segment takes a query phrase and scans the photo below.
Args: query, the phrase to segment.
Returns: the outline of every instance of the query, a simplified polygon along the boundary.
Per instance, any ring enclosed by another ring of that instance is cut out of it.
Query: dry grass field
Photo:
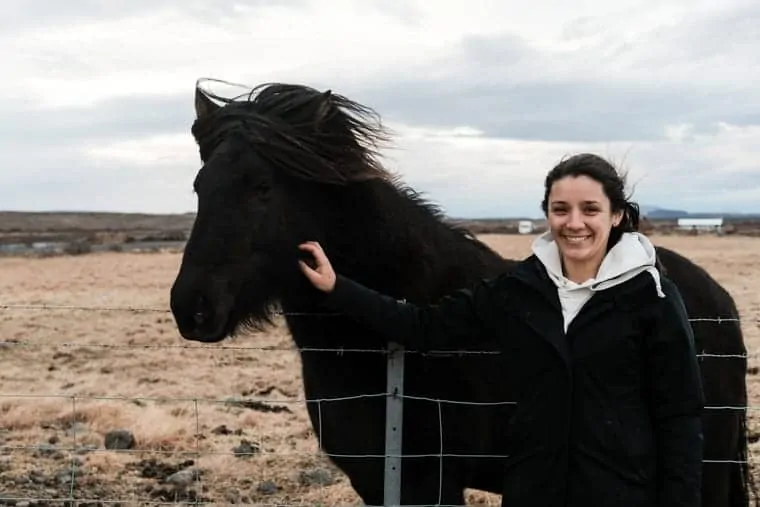
[[[261,334],[245,336],[220,346],[202,346],[181,341],[167,310],[169,288],[181,259],[174,253],[135,254],[99,253],[90,255],[36,259],[0,258],[0,305],[17,306],[0,308],[0,440],[0,497],[17,497],[16,505],[64,505],[60,502],[34,503],[37,498],[76,498],[105,501],[124,501],[123,505],[142,505],[152,502],[212,501],[227,504],[350,505],[358,502],[343,477],[318,454],[301,397],[299,360],[282,326]],[[760,238],[654,236],[654,242],[675,248],[707,268],[737,298],[750,353],[760,351],[760,272],[756,261]],[[483,238],[507,258],[527,255],[531,237],[489,235]],[[97,310],[18,308],[23,305],[71,305],[91,307],[148,308],[156,311]],[[750,375],[752,405],[760,406],[760,384],[757,376]],[[472,492],[469,503],[487,503],[488,497]],[[278,351],[245,350],[245,346],[282,348]],[[757,420],[752,420],[752,432],[757,432]],[[247,398],[247,404],[231,400]]]

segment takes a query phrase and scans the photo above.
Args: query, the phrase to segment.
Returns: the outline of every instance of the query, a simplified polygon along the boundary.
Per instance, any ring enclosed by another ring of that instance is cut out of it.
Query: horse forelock
[[[191,131],[200,149],[201,158],[205,162],[219,145],[234,135],[240,135],[256,152],[257,156],[273,164],[276,169],[296,178],[320,183],[341,184],[378,178],[388,180],[393,179],[379,161],[378,147],[390,137],[377,116],[371,109],[332,92],[322,93],[304,86],[283,84],[270,84],[256,87],[249,93],[232,100],[225,100],[226,104],[213,113],[196,119],[192,126]]]

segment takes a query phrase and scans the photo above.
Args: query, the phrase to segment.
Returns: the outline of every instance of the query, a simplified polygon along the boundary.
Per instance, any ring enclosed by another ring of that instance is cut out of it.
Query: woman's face
[[[612,213],[610,200],[606,195],[601,183],[585,175],[564,177],[554,182],[550,190],[548,202],[547,217],[549,228],[559,248],[566,271],[582,272],[585,276],[594,277],[605,255],[610,232],[613,226],[618,224],[622,216],[621,212]]]

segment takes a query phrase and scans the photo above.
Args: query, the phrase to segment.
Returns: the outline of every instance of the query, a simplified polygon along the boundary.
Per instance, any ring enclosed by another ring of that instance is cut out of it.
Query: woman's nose
[[[574,229],[584,228],[585,224],[581,213],[577,211],[571,211],[568,218],[567,227]]]

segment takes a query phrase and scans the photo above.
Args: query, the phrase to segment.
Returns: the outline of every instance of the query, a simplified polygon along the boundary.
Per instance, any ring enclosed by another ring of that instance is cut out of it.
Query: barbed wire
[[[37,503],[48,502],[58,502],[66,506],[73,505],[73,503],[85,505],[89,504],[96,505],[143,505],[147,506],[162,505],[219,505],[220,501],[212,501],[197,499],[180,500],[176,501],[140,500],[135,500],[134,498],[124,499],[103,500],[99,498],[77,497],[8,497],[0,495],[0,501],[5,502],[15,502],[16,506],[20,502],[33,502]],[[243,502],[235,501],[234,505],[265,507],[300,507],[315,505],[312,503],[302,502],[298,503],[276,502],[272,503],[259,501],[253,502]],[[435,503],[436,507],[468,507],[468,505]],[[418,505],[405,503],[403,507],[430,507],[430,504]],[[229,502],[220,502],[223,504],[229,504]]]
[[[124,349],[128,350],[143,349],[173,349],[196,350],[225,350],[271,352],[334,353],[338,354],[357,353],[366,353],[387,355],[393,352],[383,348],[361,348],[339,347],[330,348],[318,347],[298,347],[294,345],[286,347],[270,346],[255,346],[215,344],[210,345],[168,344],[111,344],[96,342],[47,342],[43,343],[25,340],[9,339],[11,340],[0,340],[0,348],[7,347],[32,347],[37,348],[42,346],[52,348],[58,347],[67,348],[85,348]],[[434,350],[426,351],[404,350],[405,353],[434,356],[439,355],[497,355],[502,353],[496,350]]]
[[[91,306],[75,305],[53,304],[0,304],[0,309],[5,310],[26,310],[47,311],[51,310],[86,311],[128,312],[135,313],[172,313],[169,308],[142,307],[120,306]],[[324,312],[317,313],[311,312],[286,312],[275,310],[271,314],[283,316],[302,316],[335,317],[342,315],[338,313]]]
[[[323,451],[316,452],[300,451],[269,451],[259,448],[254,451],[248,452],[205,450],[190,450],[146,449],[114,449],[79,447],[71,446],[67,447],[38,444],[40,445],[0,445],[0,451],[56,451],[98,453],[133,454],[147,454],[187,456],[262,456],[266,454],[279,456],[294,457],[312,457],[318,454],[333,458],[367,459],[404,458],[416,459],[421,458],[462,458],[505,459],[510,455],[488,454],[442,453],[421,453],[395,454],[391,453],[373,454],[348,454]]]
[[[90,306],[74,305],[52,304],[0,304],[0,309],[7,310],[40,310],[44,311],[51,310],[67,310],[90,311],[120,311],[138,313],[146,312],[171,313],[171,309],[165,308],[137,307],[123,306]]]
[[[6,303],[0,305],[0,310],[35,310],[39,311],[54,310],[100,311],[120,311],[138,313],[148,312],[157,313],[171,313],[171,309],[167,308],[145,307],[115,306],[94,306],[74,305],[52,304],[20,304]],[[331,312],[287,312],[276,310],[272,312],[274,315],[285,316],[339,317],[343,314]],[[718,323],[727,322],[741,322],[742,319],[731,317],[725,317],[717,316],[715,317],[695,317],[687,319],[691,322],[714,322]],[[755,321],[760,324],[760,317]]]
[[[323,398],[293,398],[275,399],[264,397],[240,397],[216,398],[194,397],[136,396],[50,393],[0,393],[0,399],[16,398],[39,399],[75,399],[101,401],[150,402],[161,403],[198,402],[208,404],[227,404],[259,402],[273,404],[288,404],[327,403],[349,401],[353,401],[361,399],[394,397],[434,403],[449,404],[462,404],[478,406],[515,405],[515,401],[478,402],[459,400],[452,400],[387,392]]]
[[[11,340],[0,340],[0,347],[37,347],[41,346],[71,348],[80,348],[87,347],[109,349],[171,349],[194,350],[225,350],[269,352],[273,351],[311,353],[328,353],[343,354],[366,353],[387,355],[392,352],[385,348],[333,347],[298,347],[294,345],[285,347],[269,346],[231,345],[219,343],[211,344],[143,344],[127,343],[119,344],[92,342],[88,343],[74,342],[61,342],[41,343],[23,340],[9,339]],[[46,311],[50,310],[107,311],[142,313],[146,312],[171,314],[171,309],[150,307],[61,305],[55,304],[0,304],[0,310],[25,310]],[[467,355],[498,355],[503,352],[496,350],[422,350],[404,349],[402,353],[426,356]],[[760,355],[760,351],[756,354],[729,354],[699,353],[698,358],[713,358],[746,359]],[[274,315],[287,316],[322,317],[339,317],[338,313],[291,312],[275,311]],[[689,318],[689,322],[713,322],[719,324],[726,322],[742,322],[740,318],[720,317],[699,317]],[[760,319],[756,319],[759,326]]]
[[[227,351],[284,352],[345,354],[362,353],[387,355],[394,352],[384,348],[317,347],[273,346],[237,345],[216,344],[206,345],[202,344],[194,345],[178,343],[174,344],[143,344],[127,343],[115,344],[96,342],[38,342],[26,340],[9,339],[0,341],[0,349],[4,348],[19,347],[38,348],[42,347],[51,348],[97,348],[117,350],[165,349]],[[504,352],[497,350],[463,350],[459,349],[427,350],[401,349],[402,353],[432,357],[458,355],[499,355]],[[696,358],[749,359],[760,357],[760,351],[752,353],[736,354],[698,353]]]
[[[392,392],[380,392],[376,393],[322,398],[288,398],[276,399],[264,397],[236,397],[218,398],[196,397],[142,396],[102,395],[51,393],[0,393],[0,399],[11,399],[15,398],[28,399],[55,399],[78,400],[139,402],[172,403],[190,403],[219,404],[223,405],[253,403],[257,402],[271,404],[300,404],[317,403],[317,404],[360,400],[365,399],[394,397],[407,400],[420,401],[441,404],[476,406],[482,407],[493,406],[518,405],[517,401],[480,401],[454,400],[396,393]],[[706,405],[703,410],[750,411],[760,411],[760,405]]]
[[[267,458],[272,455],[290,457],[312,457],[320,455],[333,458],[370,459],[399,458],[407,458],[411,459],[428,458],[506,459],[511,456],[506,454],[490,454],[480,453],[476,454],[456,453],[409,453],[395,454],[391,453],[371,454],[350,454],[336,453],[322,450],[316,451],[268,451],[256,442],[252,442],[258,446],[250,452],[236,451],[206,450],[155,449],[147,448],[119,449],[96,448],[85,446],[55,446],[51,444],[36,444],[0,445],[0,451],[60,452],[83,453],[87,454],[110,453],[124,455],[138,455],[147,454],[184,457],[191,456],[209,456],[256,457]],[[751,463],[746,460],[702,460],[706,463],[743,464]],[[197,445],[203,439],[196,438]]]
[[[104,500],[97,498],[60,497],[56,498],[34,497],[10,497],[0,496],[0,501],[5,502],[14,502],[17,506],[19,502],[40,503],[59,502],[65,506],[73,506],[75,504],[90,505],[139,505],[143,506],[164,505],[196,505],[200,506],[211,505],[220,505],[219,501],[209,501],[192,499],[184,501],[177,501],[173,502],[165,501],[141,500],[130,499]],[[264,507],[301,507],[315,505],[312,503],[295,503],[277,502],[271,503],[258,501],[254,502],[242,502],[236,501],[233,505]],[[436,503],[436,507],[468,507],[468,505],[452,504],[442,504]],[[419,505],[409,504],[404,504],[404,507],[429,507],[430,504]],[[222,502],[222,504],[229,504],[229,502]]]
[[[290,352],[309,353],[313,352],[337,354],[352,354],[359,353],[388,355],[394,352],[385,348],[368,349],[353,347],[298,347],[294,345],[287,347],[252,345],[232,345],[216,344],[212,345],[166,344],[105,343],[95,342],[38,342],[26,340],[9,339],[11,340],[0,340],[0,348],[23,347],[37,348],[42,347],[54,348],[58,347],[65,348],[94,348],[131,350],[142,349],[171,349],[194,350],[228,350],[264,352]],[[405,354],[416,354],[429,357],[457,355],[463,356],[468,355],[498,355],[503,352],[496,350],[424,350],[405,349],[401,351]]]
[[[168,403],[191,402],[209,404],[234,404],[258,402],[272,404],[293,404],[326,403],[357,400],[362,399],[395,397],[409,400],[443,404],[479,406],[489,406],[518,405],[516,401],[496,401],[480,402],[460,400],[453,400],[387,392],[336,397],[320,398],[290,398],[276,399],[264,397],[239,397],[217,398],[193,397],[142,396],[98,395],[53,393],[0,393],[0,399],[20,398],[31,399],[76,399],[83,400],[106,401],[143,402]],[[703,407],[705,410],[760,411],[760,405],[712,405]]]

